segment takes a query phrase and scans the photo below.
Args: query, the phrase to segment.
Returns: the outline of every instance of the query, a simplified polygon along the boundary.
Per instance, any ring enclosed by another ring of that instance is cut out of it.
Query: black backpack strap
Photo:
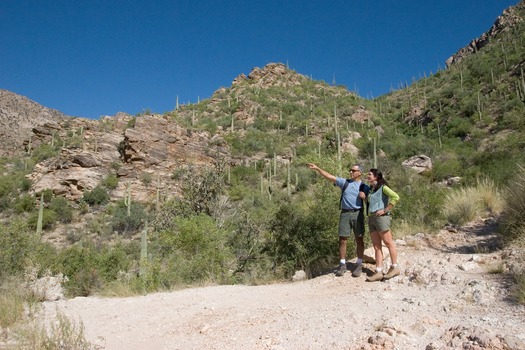
[[[368,213],[368,201],[366,200],[362,200],[363,206],[362,204],[361,210],[364,210],[366,205],[366,211],[364,212]],[[360,185],[359,190],[360,192],[364,192],[365,186],[366,185],[362,182]]]

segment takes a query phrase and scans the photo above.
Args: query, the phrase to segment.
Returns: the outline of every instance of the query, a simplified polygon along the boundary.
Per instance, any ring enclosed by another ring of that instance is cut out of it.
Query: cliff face
[[[5,156],[9,157],[19,155],[23,149],[22,144],[29,139],[33,128],[45,124],[55,124],[67,118],[64,114],[56,110],[50,109],[26,98],[6,90],[0,90],[0,157]]]
[[[505,10],[503,12],[496,20],[490,29],[479,37],[471,41],[468,46],[463,48],[446,60],[447,68],[462,61],[466,57],[478,51],[502,32],[510,30],[518,23],[522,22],[523,18],[521,14],[525,9],[525,1],[521,1],[516,6],[512,6]]]

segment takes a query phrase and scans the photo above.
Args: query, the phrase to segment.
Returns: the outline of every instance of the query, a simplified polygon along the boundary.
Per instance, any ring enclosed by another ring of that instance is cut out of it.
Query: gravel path
[[[215,286],[196,288],[129,298],[110,298],[88,297],[44,303],[44,318],[53,322],[58,311],[84,325],[86,339],[100,349],[358,349],[525,349],[525,307],[512,301],[509,295],[510,277],[504,273],[489,273],[489,271],[506,270],[513,253],[506,251],[489,251],[496,237],[485,230],[486,225],[482,224],[457,232],[442,231],[438,236],[419,235],[398,240],[399,259],[403,274],[389,281],[369,283],[365,281],[366,275],[354,279],[348,272],[342,278],[329,274],[306,281],[257,286]],[[372,270],[374,265],[364,265]]]

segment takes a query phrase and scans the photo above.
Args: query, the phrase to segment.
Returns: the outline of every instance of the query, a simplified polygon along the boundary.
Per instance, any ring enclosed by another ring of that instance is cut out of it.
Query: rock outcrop
[[[490,29],[479,37],[471,41],[468,46],[461,49],[455,54],[446,60],[447,68],[462,61],[466,57],[478,51],[486,45],[490,41],[502,32],[510,30],[518,23],[522,22],[522,18],[517,12],[525,10],[525,2],[522,1],[515,6],[512,6],[505,10],[503,12],[496,20]]]
[[[106,117],[99,121],[75,119],[73,123],[45,124],[33,129],[33,147],[54,142],[52,138],[67,140],[70,133],[75,132],[77,147],[62,147],[58,155],[37,164],[33,172],[29,177],[33,182],[32,192],[37,193],[47,189],[70,200],[77,200],[82,197],[84,191],[91,190],[110,174],[115,173],[119,179],[118,187],[112,193],[112,199],[118,199],[124,196],[126,186],[131,184],[133,197],[141,202],[154,199],[159,185],[167,195],[177,194],[178,189],[177,184],[170,178],[176,169],[191,165],[197,168],[213,164],[217,158],[227,159],[228,152],[216,138],[211,138],[207,132],[192,132],[179,125],[168,117],[155,115],[135,117],[120,114],[114,117]],[[155,181],[155,185],[151,185],[144,179],[146,172],[150,179]]]
[[[403,167],[411,169],[418,173],[423,173],[432,170],[432,163],[431,158],[425,155],[418,155],[410,158],[404,161],[402,164]]]
[[[23,149],[23,143],[28,141],[33,129],[45,124],[56,124],[68,117],[60,112],[43,106],[25,97],[6,90],[0,90],[0,157],[4,156],[9,157],[21,154]]]

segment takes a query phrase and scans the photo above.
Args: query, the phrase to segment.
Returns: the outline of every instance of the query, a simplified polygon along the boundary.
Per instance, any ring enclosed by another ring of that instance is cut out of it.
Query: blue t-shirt
[[[342,189],[347,181],[348,181],[348,186],[342,194],[341,209],[361,209],[363,206],[363,202],[359,195],[361,185],[362,185],[362,189],[366,196],[368,195],[370,187],[361,181],[357,181],[336,177],[335,185]]]

